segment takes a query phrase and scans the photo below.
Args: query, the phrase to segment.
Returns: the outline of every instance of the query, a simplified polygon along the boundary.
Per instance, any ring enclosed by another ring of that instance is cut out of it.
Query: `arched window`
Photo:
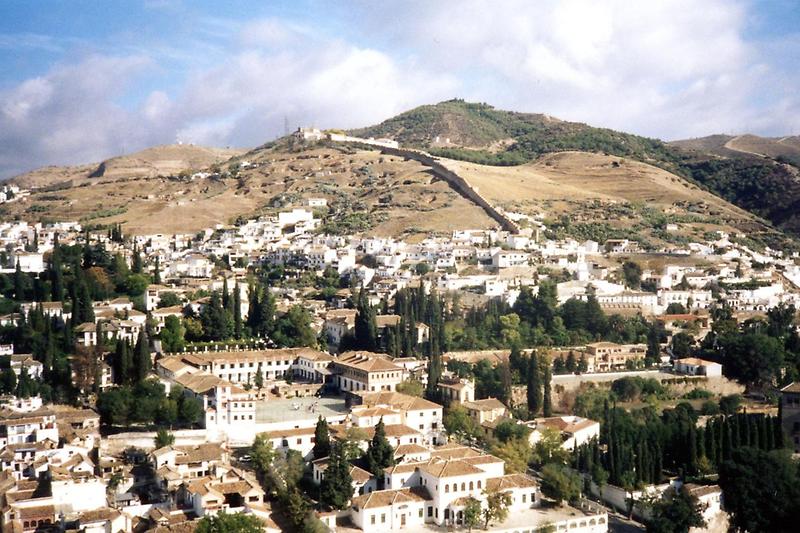
[[[475,482],[471,481],[469,483],[469,490],[473,490],[474,488],[474,483]]]

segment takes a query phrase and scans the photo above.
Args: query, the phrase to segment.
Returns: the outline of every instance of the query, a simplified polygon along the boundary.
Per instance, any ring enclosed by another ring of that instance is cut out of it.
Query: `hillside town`
[[[519,224],[518,231],[465,229],[412,242],[364,235],[326,235],[319,213],[327,198],[315,196],[266,216],[189,234],[125,235],[123,226],[94,227],[79,223],[0,222],[3,293],[0,434],[2,531],[192,531],[205,520],[228,520],[230,515],[256,518],[264,531],[437,531],[481,528],[501,532],[561,531],[599,533],[621,524],[639,528],[682,497],[700,509],[694,530],[726,531],[729,519],[717,473],[741,446],[800,451],[800,384],[784,382],[796,374],[775,338],[798,339],[799,258],[766,248],[755,251],[724,232],[671,249],[645,250],[632,240],[584,241],[550,239],[544,217],[504,213]],[[782,360],[769,363],[731,360],[741,343],[765,341],[761,356],[775,344]],[[625,410],[644,408],[671,436],[649,436]],[[689,437],[689,450],[664,449]],[[305,139],[321,132],[300,129]]]

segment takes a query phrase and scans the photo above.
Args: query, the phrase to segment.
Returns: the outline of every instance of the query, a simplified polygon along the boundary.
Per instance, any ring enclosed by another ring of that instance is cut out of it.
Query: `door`
[[[400,528],[405,527],[406,523],[406,515],[404,512],[400,517]]]

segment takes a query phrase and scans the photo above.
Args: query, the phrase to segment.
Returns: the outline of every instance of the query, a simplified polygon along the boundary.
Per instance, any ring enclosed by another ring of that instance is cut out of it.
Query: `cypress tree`
[[[385,468],[394,464],[394,450],[386,438],[384,422],[382,416],[375,428],[374,436],[370,442],[366,454],[366,459],[369,471],[379,477],[383,477]]]
[[[739,424],[739,419],[738,415],[734,414],[726,417],[726,425],[728,425],[731,442],[731,450],[739,447],[741,444]]]
[[[773,439],[774,441],[774,448],[779,449],[783,448],[785,444],[785,440],[783,431],[782,422],[783,416],[782,418],[783,403],[781,399],[778,408],[778,414],[777,418],[773,419],[773,427],[772,427],[774,435]]]
[[[144,380],[147,376],[151,368],[152,361],[151,360],[149,343],[143,330],[140,330],[134,351],[134,374],[137,382]]]
[[[698,461],[697,438],[695,428],[693,424],[689,426],[689,430],[686,438],[688,442],[688,455],[686,467],[687,474],[695,475],[698,471]]]
[[[17,260],[15,268],[13,280],[14,292],[14,298],[20,302],[25,300],[25,274],[21,270],[20,262]]]
[[[64,298],[63,268],[58,234],[56,233],[54,237],[54,245],[51,257],[50,272],[52,301],[62,302]]]
[[[550,361],[546,358],[543,359],[544,367],[543,381],[544,386],[543,401],[543,416],[548,417],[552,416],[551,380],[552,379]]]
[[[234,287],[233,302],[234,330],[234,335],[237,340],[243,338],[243,324],[241,310],[241,298],[239,285],[237,281]]]
[[[714,429],[716,425],[714,419],[708,420],[704,434],[706,442],[705,443],[706,454],[712,465],[717,465],[719,461],[718,454],[718,443]]]
[[[320,488],[320,503],[334,509],[346,509],[353,494],[352,478],[350,474],[350,466],[345,456],[342,442],[336,442],[331,448],[329,457],[328,466],[325,472]],[[380,475],[383,476],[382,470]]]
[[[159,256],[156,256],[155,261],[153,280],[154,285],[155,284],[161,284],[160,261]]]
[[[223,278],[222,296],[222,307],[228,311],[232,311],[232,303],[230,297],[229,291],[228,282],[227,278]]]
[[[725,419],[723,423],[722,446],[722,460],[730,460],[733,447],[732,438],[732,430],[731,425],[728,419]]]
[[[315,443],[312,451],[314,459],[319,459],[331,455],[331,444],[329,430],[327,422],[321,415],[317,422],[315,430]]]
[[[132,265],[131,269],[133,273],[140,274],[143,272],[143,264],[141,256],[138,249],[138,245],[134,244],[133,254],[132,259]]]
[[[746,415],[749,419],[748,427],[749,429],[749,444],[751,447],[762,448],[765,446],[762,440],[760,440],[760,432],[761,420],[763,417],[763,415],[759,414],[757,415]]]
[[[775,439],[774,431],[772,431],[773,424],[773,420],[771,416],[768,415],[763,418],[762,430],[764,434],[763,436],[763,440],[765,448],[768,451],[775,449]]]
[[[529,361],[527,381],[527,399],[528,409],[531,417],[537,416],[541,407],[542,401],[542,394],[541,379],[538,356],[535,350],[531,354]]]

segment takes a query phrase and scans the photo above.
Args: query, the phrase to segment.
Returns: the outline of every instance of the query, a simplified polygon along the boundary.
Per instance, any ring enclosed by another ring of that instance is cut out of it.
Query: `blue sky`
[[[501,108],[536,112],[666,139],[684,138],[717,133],[800,134],[800,3],[787,1],[667,0],[645,2],[577,0],[532,2],[525,0],[479,1],[331,2],[307,0],[294,2],[153,0],[140,2],[4,0],[0,5],[0,178],[45,165],[90,162],[150,145],[180,141],[214,145],[255,146],[283,133],[285,118],[291,126],[352,127],[374,123],[414,106],[455,97],[487,102]]]

